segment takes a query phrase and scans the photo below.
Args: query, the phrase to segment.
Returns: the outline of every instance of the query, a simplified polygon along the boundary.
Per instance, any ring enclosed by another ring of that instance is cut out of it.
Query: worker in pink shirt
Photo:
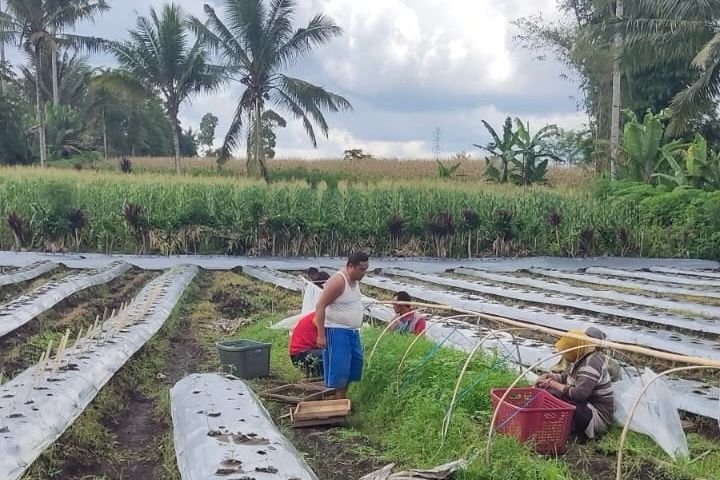
[[[425,330],[426,326],[426,319],[412,309],[411,305],[407,304],[392,304],[396,315],[391,321],[389,329],[402,333],[418,335],[422,334]],[[398,291],[392,299],[398,302],[411,302],[412,300],[409,294],[404,291]]]

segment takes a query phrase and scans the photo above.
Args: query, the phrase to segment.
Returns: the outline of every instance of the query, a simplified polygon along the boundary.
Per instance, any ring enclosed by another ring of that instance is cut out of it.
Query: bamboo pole
[[[658,374],[651,380],[644,387],[635,400],[630,411],[622,432],[619,443],[618,449],[616,471],[616,480],[621,480],[622,476],[622,465],[623,449],[624,445],[631,421],[642,398],[653,383],[664,376],[676,372],[703,369],[720,369],[719,367],[699,366],[688,366],[669,369]]]
[[[445,305],[414,302],[407,302],[410,304],[417,307],[429,308],[441,310],[448,310],[471,314],[479,318],[516,327],[527,329],[557,337],[565,336],[573,338],[587,341],[598,347],[618,350],[635,353],[674,362],[700,365],[720,368],[720,360],[709,359],[705,358],[664,352],[646,347],[597,339],[539,325],[487,314],[476,312],[469,310]],[[379,304],[390,303],[388,302],[375,302]]]

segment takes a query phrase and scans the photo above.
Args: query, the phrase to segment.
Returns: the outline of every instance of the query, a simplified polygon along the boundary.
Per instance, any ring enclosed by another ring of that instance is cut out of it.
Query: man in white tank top
[[[363,359],[359,333],[363,318],[363,309],[359,284],[369,267],[369,258],[365,252],[355,252],[349,257],[345,267],[332,276],[326,283],[322,293],[316,304],[316,324],[318,331],[317,346],[323,350],[323,359],[324,379],[326,386],[336,389],[336,399],[345,399],[347,387],[350,382],[360,380],[362,372]]]

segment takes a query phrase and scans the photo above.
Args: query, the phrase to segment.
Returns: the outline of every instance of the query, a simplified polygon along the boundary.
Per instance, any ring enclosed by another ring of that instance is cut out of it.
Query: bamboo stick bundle
[[[70,333],[70,329],[68,328],[63,336],[60,341],[56,355],[55,362],[52,373],[53,376],[57,375],[60,368],[65,350],[69,337]]]
[[[45,354],[45,358],[43,364],[42,371],[44,372],[46,368],[49,361],[49,359],[53,343],[52,338],[48,344]]]

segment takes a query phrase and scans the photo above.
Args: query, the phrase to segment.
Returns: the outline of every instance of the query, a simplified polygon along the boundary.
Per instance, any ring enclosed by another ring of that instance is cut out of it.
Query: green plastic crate
[[[268,377],[270,368],[270,354],[271,344],[244,339],[218,342],[217,345],[220,361],[225,371],[239,378],[247,379],[261,377]]]

